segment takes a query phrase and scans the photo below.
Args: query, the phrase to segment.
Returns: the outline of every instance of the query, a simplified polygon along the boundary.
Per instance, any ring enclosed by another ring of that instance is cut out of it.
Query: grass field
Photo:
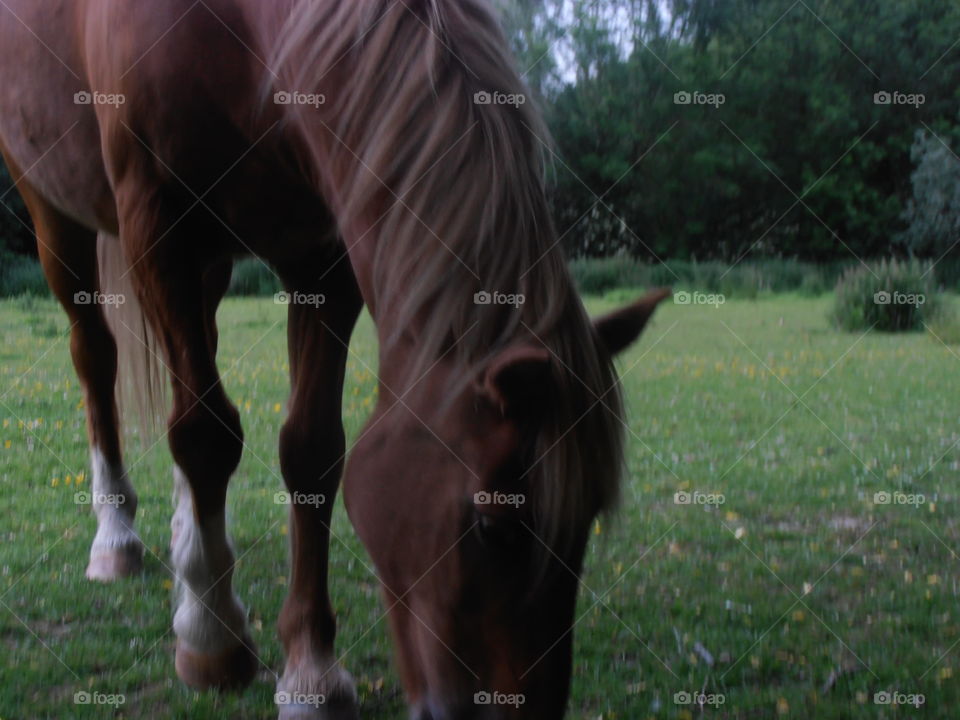
[[[621,363],[629,409],[628,479],[619,516],[597,524],[587,559],[576,629],[576,655],[570,719],[637,720],[644,718],[831,718],[956,717],[960,703],[960,643],[958,490],[960,482],[960,346],[947,347],[929,335],[845,334],[827,326],[828,300],[780,296],[713,307],[668,304]],[[240,697],[193,693],[174,677],[168,546],[172,465],[164,442],[153,447],[128,432],[127,463],[140,496],[139,529],[149,549],[142,577],[111,586],[92,585],[82,577],[95,524],[88,508],[74,504],[74,492],[89,485],[81,396],[69,359],[65,318],[50,301],[5,301],[0,306],[0,720],[86,717],[273,718],[274,677],[266,671]],[[275,623],[286,588],[286,517],[273,494],[282,487],[275,449],[287,391],[283,308],[267,300],[229,299],[221,309],[221,366],[228,391],[241,410],[248,448],[230,489],[232,532],[239,559],[235,577],[263,661],[275,672],[283,667]],[[358,682],[364,718],[406,718],[391,651],[375,580],[338,499],[332,549],[332,595],[339,618],[339,649]],[[375,345],[370,319],[365,317],[355,335],[344,401],[348,438],[356,435],[373,402]],[[126,696],[116,709],[73,704],[80,689]],[[923,707],[876,703],[877,692],[923,695]],[[678,693],[704,692],[715,704],[704,707],[676,703]],[[622,294],[588,302],[597,313],[626,297]],[[898,493],[888,505],[874,502],[881,492]],[[677,492],[690,493],[698,502],[677,504]]]

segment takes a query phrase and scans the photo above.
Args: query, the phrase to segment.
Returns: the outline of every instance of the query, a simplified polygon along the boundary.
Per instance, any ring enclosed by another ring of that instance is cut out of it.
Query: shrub
[[[941,310],[927,325],[927,331],[932,340],[938,345],[943,344],[950,346],[955,345],[960,345],[960,303],[956,297],[945,296]]]
[[[946,256],[939,259],[936,266],[938,282],[944,287],[955,292],[960,292],[960,257],[954,257]]]
[[[49,295],[49,290],[39,262],[33,258],[7,253],[0,253],[0,297],[9,297],[25,295],[36,296],[44,296]]]
[[[932,320],[928,327],[928,331],[933,340],[938,344],[942,343],[949,346],[954,345],[960,345],[960,322],[955,312],[951,313],[945,313]]]
[[[931,264],[915,260],[905,261],[890,260],[871,264],[867,267],[860,265],[850,268],[837,282],[832,319],[837,326],[846,330],[864,330],[870,328],[886,331],[907,331],[920,329],[941,314],[944,300],[937,290]]]
[[[709,293],[721,293],[728,297],[753,299],[763,292],[798,292],[809,295],[818,295],[828,291],[845,266],[836,262],[822,265],[781,258],[754,260],[732,263],[716,261],[667,260],[663,263],[644,263],[625,256],[606,258],[581,258],[570,262],[571,272],[581,292],[587,294],[605,293],[612,289],[663,286],[683,287]]]
[[[630,258],[617,256],[605,258],[584,258],[571,261],[570,268],[580,292],[588,294],[601,294],[616,288],[641,287],[650,284],[650,268]]]
[[[619,267],[616,258],[603,258],[598,260],[588,259],[579,259],[571,262],[570,268],[580,292],[592,294],[600,294],[619,286]]]
[[[280,284],[277,277],[265,263],[264,261],[251,257],[242,259],[234,263],[228,295],[239,296],[269,296],[281,290]]]
[[[706,292],[718,292],[727,297],[737,297],[749,299],[754,299],[766,288],[770,288],[771,283],[767,281],[761,268],[751,264],[739,264],[728,270],[722,265],[712,262],[713,272],[705,275],[702,284]]]
[[[797,291],[800,295],[813,297],[822,295],[828,292],[830,287],[827,279],[823,273],[816,270],[813,270],[804,274],[798,287]]]

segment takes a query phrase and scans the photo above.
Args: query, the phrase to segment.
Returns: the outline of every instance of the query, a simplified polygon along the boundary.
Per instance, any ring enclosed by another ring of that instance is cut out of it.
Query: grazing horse
[[[43,271],[71,321],[71,353],[86,399],[97,530],[90,553],[87,577],[108,581],[138,571],[143,549],[134,527],[136,496],[123,464],[115,389],[119,348],[130,347],[169,375],[173,395],[167,430],[178,496],[171,552],[178,583],[175,671],[186,684],[200,688],[239,688],[252,681],[258,662],[242,605],[232,589],[233,556],[223,515],[227,485],[244,445],[238,412],[225,394],[216,367],[216,308],[226,290],[233,258],[251,253],[271,265],[290,294],[288,333],[291,396],[278,447],[283,478],[291,494],[335,496],[342,473],[348,514],[378,571],[413,719],[561,718],[568,696],[578,577],[592,520],[616,501],[622,457],[622,401],[611,357],[635,339],[665,292],[660,291],[591,324],[568,274],[550,218],[543,182],[547,133],[514,68],[496,20],[484,0],[4,0],[0,13],[0,147],[34,221]],[[335,622],[327,591],[330,503],[294,503],[290,508],[292,568],[288,594],[278,623],[287,661],[277,689],[280,718],[352,718],[358,715],[355,685],[334,654]],[[364,303],[377,323],[380,397],[345,466],[341,400],[349,338]],[[122,315],[109,323],[105,293],[123,279],[133,290]]]

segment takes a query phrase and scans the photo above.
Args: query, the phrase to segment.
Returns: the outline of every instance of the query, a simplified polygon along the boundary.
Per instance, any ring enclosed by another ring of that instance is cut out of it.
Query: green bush
[[[804,274],[799,286],[797,287],[797,291],[800,295],[812,297],[822,295],[829,292],[830,286],[828,280],[822,272],[815,270]]]
[[[871,328],[891,332],[918,330],[941,314],[945,302],[937,289],[931,263],[914,260],[908,261],[889,260],[871,264],[867,267],[859,264],[845,272],[836,285],[834,305],[831,315],[835,325],[846,330],[863,330]]]
[[[36,296],[44,296],[49,295],[49,290],[39,262],[35,259],[10,253],[1,253],[0,258],[0,297],[9,297],[25,295]]]
[[[580,291],[585,294],[602,294],[619,289],[634,291],[640,288],[668,286],[708,293],[721,293],[729,298],[755,298],[764,292],[793,292],[813,296],[828,292],[845,268],[863,267],[858,263],[853,267],[848,263],[815,264],[788,259],[771,259],[748,261],[733,264],[716,261],[667,260],[663,263],[645,263],[626,256],[602,258],[583,258],[570,261],[570,269]],[[0,251],[0,297],[35,296],[50,296],[39,262],[31,258]],[[281,290],[278,278],[264,262],[255,258],[244,258],[235,263],[228,292],[232,296],[269,296]],[[937,267],[940,279],[953,288],[960,278],[960,265],[950,263],[947,257]],[[924,318],[930,308],[924,307]]]
[[[928,325],[928,331],[933,340],[938,343],[942,343],[949,346],[956,345],[960,345],[960,321],[955,313],[944,313],[931,321]]]
[[[600,294],[619,286],[620,281],[619,274],[619,265],[614,258],[604,258],[599,260],[583,259],[571,261],[571,269],[578,287],[582,293]]]
[[[932,318],[927,324],[927,330],[930,337],[936,344],[944,344],[949,346],[960,345],[960,299],[955,296],[945,295],[943,299],[943,303],[936,317]]]
[[[0,297],[49,296],[50,292],[38,261],[30,257],[0,252]],[[268,296],[280,291],[280,284],[275,274],[260,260],[253,258],[244,258],[234,265],[228,294],[246,296]]]
[[[228,291],[228,295],[241,296],[269,296],[281,290],[280,284],[276,274],[261,260],[251,257],[242,259],[236,262],[233,268],[230,285]]]
[[[581,258],[570,262],[571,271],[580,291],[586,294],[605,293],[612,289],[663,286],[681,287],[708,293],[721,293],[728,297],[752,299],[765,292],[797,292],[807,295],[817,295],[826,293],[839,276],[846,264],[830,263],[821,265],[789,259],[769,259],[729,263],[714,261],[667,260],[663,263],[646,264],[625,256],[605,258]]]
[[[14,297],[31,296],[40,297],[49,296],[50,292],[38,261],[32,258],[11,253],[0,252],[0,297]],[[279,280],[266,264],[256,258],[244,258],[234,265],[228,294],[246,296],[269,296],[281,290]]]
[[[938,282],[944,287],[956,292],[960,293],[960,257],[948,257],[939,258],[936,266]]]
[[[701,274],[701,279],[696,281],[697,287],[705,288],[704,292],[718,292],[727,297],[737,297],[749,299],[755,299],[764,289],[771,289],[772,284],[764,274],[761,268],[754,265],[737,265],[730,268],[712,262],[709,266],[699,266],[705,270]]]

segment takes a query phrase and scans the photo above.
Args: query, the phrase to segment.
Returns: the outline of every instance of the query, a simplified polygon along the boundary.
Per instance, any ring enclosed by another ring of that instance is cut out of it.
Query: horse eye
[[[521,522],[512,518],[494,516],[475,511],[476,521],[474,528],[477,536],[484,545],[493,549],[505,549],[515,545],[523,539],[528,533]]]

